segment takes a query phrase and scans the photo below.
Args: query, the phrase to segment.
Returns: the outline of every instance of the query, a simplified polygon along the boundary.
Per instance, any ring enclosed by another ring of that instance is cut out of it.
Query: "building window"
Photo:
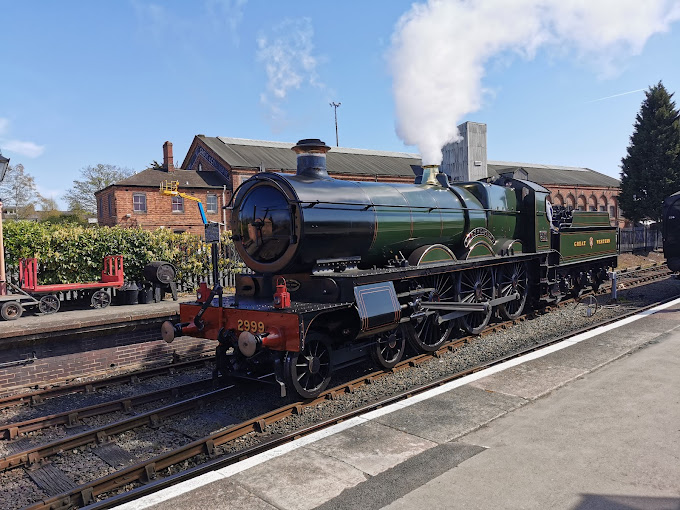
[[[613,206],[609,206],[609,214],[611,218],[616,218],[616,207],[612,205]]]
[[[146,197],[145,193],[134,193],[133,196],[133,212],[146,212],[147,210],[146,201]]]
[[[177,196],[173,196],[172,199],[172,212],[175,213],[183,213],[184,211],[184,201],[183,197]]]
[[[602,212],[606,212],[607,209],[606,206],[600,206],[599,210]]]
[[[109,194],[107,198],[108,200],[108,208],[109,216],[113,216],[114,215],[113,213],[112,198],[112,194]]]
[[[217,195],[212,194],[208,194],[207,197],[206,208],[206,212],[211,213],[217,213],[218,211],[218,199]]]
[[[99,197],[98,198],[98,217],[103,217],[103,200],[101,196]]]

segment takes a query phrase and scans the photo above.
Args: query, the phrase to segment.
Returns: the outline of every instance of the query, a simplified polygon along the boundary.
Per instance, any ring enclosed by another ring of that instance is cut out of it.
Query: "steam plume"
[[[389,56],[397,114],[397,134],[406,144],[418,146],[425,164],[441,163],[441,147],[459,136],[456,127],[468,114],[482,107],[483,92],[482,81],[486,65],[494,58],[515,54],[531,60],[541,47],[589,62],[605,75],[614,74],[624,58],[640,53],[651,35],[668,30],[671,23],[680,19],[680,0],[430,0],[426,3],[415,4],[397,23]]]

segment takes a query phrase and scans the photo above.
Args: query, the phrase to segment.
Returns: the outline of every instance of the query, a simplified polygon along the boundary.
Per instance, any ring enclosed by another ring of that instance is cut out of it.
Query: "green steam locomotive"
[[[548,190],[534,182],[502,177],[494,182],[452,182],[434,166],[424,166],[413,184],[344,181],[331,178],[326,169],[327,145],[318,139],[306,139],[294,146],[298,162],[296,175],[262,172],[245,181],[234,195],[231,226],[236,249],[252,272],[238,275],[235,296],[225,297],[220,288],[200,289],[196,301],[180,305],[180,324],[164,324],[163,337],[170,342],[177,334],[217,339],[218,372],[221,376],[273,381],[284,395],[291,390],[309,399],[325,389],[333,371],[370,355],[381,367],[390,368],[401,360],[408,346],[419,352],[434,352],[459,330],[478,335],[495,315],[508,320],[519,317],[527,306],[540,306],[600,285],[617,262],[616,233],[606,212],[552,210]]]

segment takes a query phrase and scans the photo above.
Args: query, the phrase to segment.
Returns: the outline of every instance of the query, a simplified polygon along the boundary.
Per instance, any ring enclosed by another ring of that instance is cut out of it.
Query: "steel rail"
[[[34,405],[42,402],[46,399],[74,393],[91,393],[101,388],[124,383],[135,383],[153,377],[166,374],[173,375],[176,371],[195,367],[208,362],[215,356],[206,356],[197,359],[131,372],[124,374],[81,383],[60,385],[32,392],[11,395],[0,398],[0,409],[10,407],[29,404]]]
[[[252,432],[263,432],[268,425],[294,414],[300,413],[303,409],[335,394],[342,393],[368,383],[374,375],[385,376],[383,371],[370,374],[328,390],[315,399],[291,404],[225,430],[210,435],[179,448],[81,485],[68,492],[48,498],[29,506],[24,510],[45,510],[69,505],[82,506],[87,505],[88,510],[107,508],[141,497],[206,472],[237,463],[242,460],[322,429],[392,403],[407,399],[413,396],[446,383],[552,345],[587,331],[615,322],[670,301],[673,297],[620,315],[565,334],[545,342],[479,365],[388,397],[288,434],[209,461],[189,470],[158,479],[159,474],[162,470],[201,454],[211,457],[215,454],[215,447]],[[130,483],[141,482],[145,485],[96,503],[94,498]],[[427,359],[433,354],[426,354]]]
[[[100,444],[108,441],[108,437],[142,426],[148,426],[155,427],[160,425],[163,420],[195,408],[204,403],[217,399],[235,387],[232,385],[156,409],[122,420],[37,446],[0,458],[0,472],[16,468],[21,466],[34,465],[46,459],[63,451],[92,443]]]
[[[167,398],[174,398],[190,392],[203,390],[211,385],[213,379],[203,379],[198,381],[132,396],[123,397],[119,399],[49,415],[18,422],[0,425],[0,437],[4,439],[14,439],[19,435],[55,426],[63,425],[70,427],[81,425],[81,419],[117,412],[131,412],[135,406],[146,404]]]

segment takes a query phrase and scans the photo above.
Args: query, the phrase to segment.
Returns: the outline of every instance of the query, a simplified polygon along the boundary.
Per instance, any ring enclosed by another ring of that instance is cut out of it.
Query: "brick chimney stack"
[[[163,168],[169,172],[174,171],[175,167],[174,168],[172,142],[166,141],[163,145]]]

